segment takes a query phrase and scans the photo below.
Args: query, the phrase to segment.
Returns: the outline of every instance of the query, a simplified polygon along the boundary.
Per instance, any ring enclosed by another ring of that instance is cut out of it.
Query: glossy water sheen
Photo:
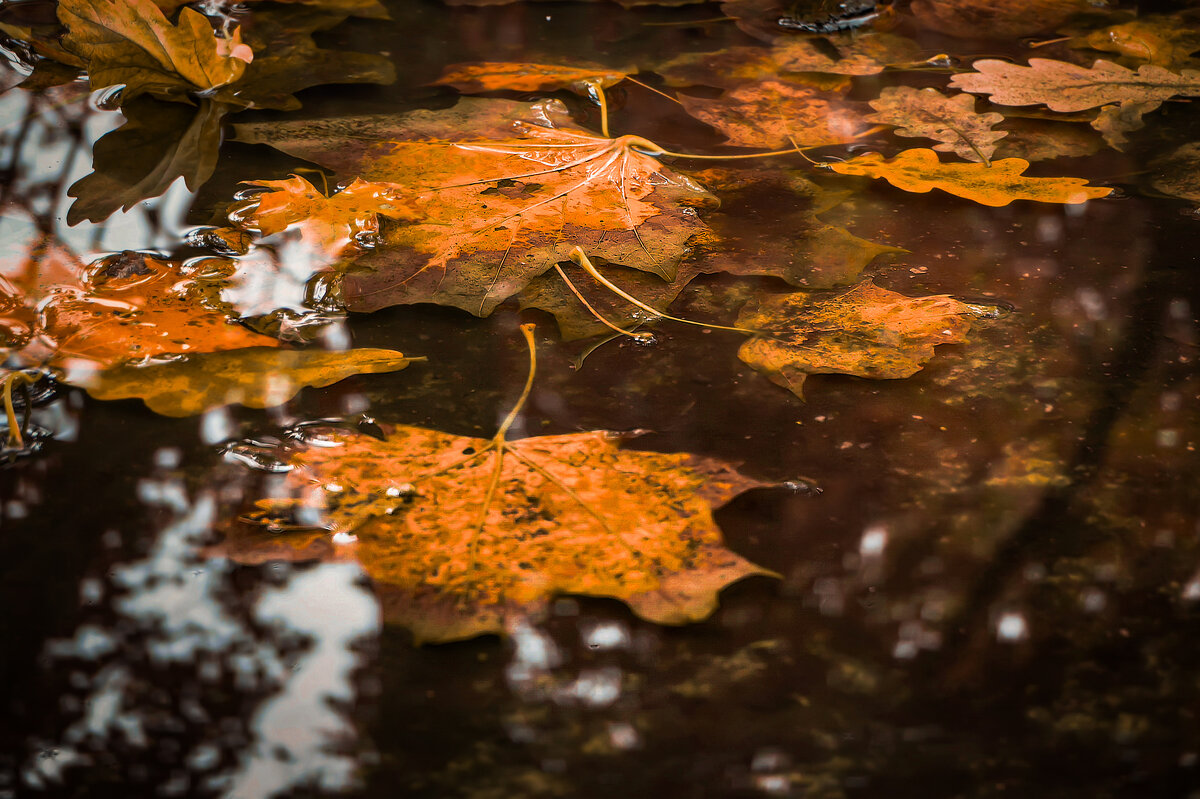
[[[1200,427],[1197,224],[1178,201],[1145,197],[1135,180],[1152,150],[1037,165],[1120,185],[1126,197],[1070,208],[1023,203],[992,210],[946,196],[868,187],[822,218],[908,251],[870,266],[877,283],[907,294],[946,293],[1013,311],[980,323],[968,344],[946,347],[924,371],[902,382],[814,376],[802,403],[735,359],[739,335],[661,323],[653,346],[611,342],[572,367],[585,344],[555,344],[551,319],[502,308],[486,320],[435,307],[391,309],[338,323],[347,341],[430,356],[428,364],[303,392],[283,409],[215,411],[198,420],[157,418],[136,401],[98,403],[71,389],[37,418],[59,436],[0,474],[0,603],[4,607],[0,795],[265,797],[280,792],[390,797],[1180,797],[1200,788],[1200,548],[1197,521]],[[562,597],[547,621],[514,629],[512,637],[414,649],[406,632],[381,623],[372,591],[352,564],[237,566],[202,554],[221,510],[278,479],[268,449],[297,420],[362,417],[490,437],[526,379],[519,321],[540,322],[540,378],[513,435],[644,428],[639,448],[700,453],[742,463],[744,473],[794,486],[746,493],[716,515],[731,548],[784,577],[749,579],[723,592],[721,610],[707,623],[668,629],[640,621],[617,601]],[[303,114],[361,113],[448,102],[451,92],[424,88],[450,61],[575,58],[617,63],[673,50],[710,49],[744,41],[728,22],[662,27],[643,23],[719,17],[717,5],[624,12],[611,4],[533,3],[474,9],[407,0],[390,5],[395,22],[352,21],[323,38],[325,46],[390,52],[403,77],[397,85],[307,91]],[[29,208],[42,210],[87,169],[88,144],[116,122],[65,90],[27,126],[29,96],[13,89],[0,97],[11,175],[0,232],[11,248],[30,235]],[[177,186],[163,199],[98,225],[52,226],[82,253],[153,247],[186,255],[180,237],[231,201],[241,179],[283,177],[298,164],[265,148],[226,142],[216,176],[194,197]],[[673,150],[712,151],[719,137],[653,93],[617,90],[612,134],[637,133]],[[751,288],[782,288],[771,280],[700,277],[672,310],[691,319],[725,319]],[[769,221],[779,215],[778,195],[743,192],[732,218]],[[931,38],[931,45],[953,53],[1020,53],[1019,44]],[[871,98],[891,77],[861,79],[857,96]]]

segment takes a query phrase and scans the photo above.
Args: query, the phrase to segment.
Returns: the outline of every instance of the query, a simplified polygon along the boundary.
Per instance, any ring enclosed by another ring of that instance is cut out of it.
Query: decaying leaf
[[[1192,142],[1183,145],[1168,153],[1155,159],[1151,164],[1151,184],[1153,188],[1167,195],[1200,203],[1200,143]]]
[[[628,71],[614,70],[598,65],[555,65],[517,62],[472,62],[448,65],[434,85],[449,85],[465,93],[475,93],[505,90],[533,92],[554,90],[567,88],[585,94],[590,86],[596,85],[606,88],[617,84],[626,77]]]
[[[222,120],[229,107],[208,99],[199,100],[196,105],[159,102],[147,96],[124,104],[122,111],[126,118],[125,124],[99,139],[93,147],[93,171],[70,186],[68,195],[77,199],[68,210],[67,221],[71,226],[85,220],[100,222],[118,210],[127,210],[146,199],[159,196],[179,177],[194,191],[211,176],[218,158]]]
[[[1149,15],[1092,32],[1073,42],[1077,45],[1138,59],[1169,69],[1178,69],[1199,66],[1191,55],[1200,49],[1200,32],[1185,24],[1177,16],[1159,15]]]
[[[845,162],[829,164],[832,170],[840,174],[883,178],[896,187],[909,192],[924,193],[936,188],[951,194],[985,205],[996,207],[1005,206],[1015,200],[1029,200],[1051,203],[1076,204],[1106,196],[1112,192],[1112,188],[1089,186],[1086,179],[1066,177],[1045,178],[1024,176],[1023,172],[1030,166],[1029,162],[1018,158],[999,159],[988,164],[976,163],[943,163],[933,150],[919,148],[902,151],[890,160],[877,153],[868,153]]]
[[[246,181],[250,185],[270,189],[255,198],[248,209],[231,214],[241,224],[255,229],[267,236],[280,232],[293,225],[297,226],[309,251],[328,260],[336,258],[362,234],[374,235],[378,232],[380,215],[393,219],[413,219],[412,213],[392,186],[357,180],[328,198],[303,177],[294,175],[285,180]]]
[[[1013,37],[1045,31],[1054,31],[1074,14],[1093,10],[1093,4],[1086,0],[985,0],[914,0],[911,7],[913,13],[923,26],[959,37]]]
[[[191,8],[182,8],[176,24],[171,24],[152,0],[61,0],[58,6],[59,19],[67,29],[63,47],[86,63],[92,88],[125,85],[123,94],[128,100],[146,91],[170,97],[181,97],[192,91],[206,91],[230,84],[239,79],[253,58],[252,50],[241,42],[240,33],[236,31],[228,38],[218,38],[207,18]]]
[[[692,236],[705,229],[693,206],[715,202],[703,188],[658,163],[653,144],[633,135],[605,139],[573,123],[560,101],[528,103],[464,97],[454,108],[435,111],[420,110],[398,115],[236,126],[242,141],[264,143],[335,170],[340,175],[397,185],[421,220],[385,233],[380,248],[358,259],[342,285],[349,309],[368,311],[391,305],[426,302],[452,305],[482,316],[582,245],[592,255],[671,280]]]
[[[1200,95],[1200,70],[1187,70],[1177,73],[1147,63],[1135,71],[1111,62],[1098,59],[1091,69],[1056,60],[1031,58],[1028,67],[997,60],[985,59],[973,63],[976,72],[954,75],[950,86],[969,92],[989,95],[993,103],[1016,106],[1043,104],[1055,111],[1072,112],[1110,105],[1093,124],[1113,146],[1118,147],[1124,141],[1124,133],[1142,127],[1141,115],[1157,109],[1165,99],[1180,95],[1191,96]]]
[[[98,400],[140,398],[155,413],[176,417],[196,415],[213,408],[235,403],[255,408],[275,407],[289,400],[303,387],[325,387],[354,375],[397,371],[408,366],[412,360],[393,350],[361,348],[344,351],[294,350],[255,347],[247,349],[202,353],[156,362],[123,365],[78,377],[74,380]]]
[[[771,574],[725,548],[711,511],[743,491],[762,485],[716,460],[690,455],[621,450],[619,436],[600,431],[506,441],[501,451],[490,441],[415,427],[385,427],[386,440],[335,430],[306,432],[320,443],[290,453],[287,483],[324,516],[317,533],[284,535],[242,531],[231,536],[221,549],[235,560],[340,558],[357,560],[375,581],[387,619],[410,628],[419,642],[444,642],[504,631],[516,620],[543,613],[549,599],[560,592],[619,598],[647,621],[676,625],[704,619],[716,608],[718,591],[745,576]],[[281,510],[279,503],[262,502],[269,514]]]
[[[712,99],[682,95],[677,98],[689,114],[712,126],[727,136],[733,146],[777,148],[793,145],[816,146],[839,144],[851,141],[866,129],[860,115],[840,96],[800,84],[775,80],[747,83]]]
[[[904,137],[920,137],[934,139],[941,142],[932,149],[943,152],[953,152],[968,161],[989,161],[995,151],[997,141],[1007,135],[1007,131],[994,131],[991,127],[1005,120],[1001,114],[992,112],[981,114],[975,112],[975,98],[965,94],[947,97],[934,88],[890,87],[869,103],[876,111],[867,120],[896,126],[895,134]]]
[[[1008,135],[998,143],[995,155],[1002,158],[1015,157],[1032,162],[1064,157],[1077,157],[1095,154],[1104,148],[1104,142],[1094,129],[1067,122],[1058,122],[1040,119],[1028,119],[1010,118],[1003,123]]]
[[[871,378],[904,378],[916,373],[933,357],[935,345],[964,342],[974,314],[971,307],[946,295],[912,298],[878,287],[868,280],[835,296],[804,292],[780,295],[747,305],[738,317],[737,325],[764,332],[743,344],[738,354],[743,361],[767,375],[771,381],[802,397],[803,383],[809,374],[845,374]]]

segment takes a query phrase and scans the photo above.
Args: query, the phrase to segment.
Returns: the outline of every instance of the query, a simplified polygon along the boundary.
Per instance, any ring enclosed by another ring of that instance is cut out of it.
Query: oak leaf
[[[67,29],[62,47],[86,62],[92,88],[124,85],[123,97],[129,99],[146,92],[181,98],[190,92],[211,90],[232,83],[241,77],[253,57],[251,48],[243,44],[237,30],[227,39],[217,37],[207,17],[190,8],[182,8],[177,24],[172,24],[151,0],[61,0],[58,6],[59,19]]]
[[[1017,158],[1000,159],[989,163],[942,163],[933,150],[918,148],[902,151],[889,161],[877,153],[868,153],[845,162],[829,164],[832,170],[840,174],[883,178],[896,187],[908,192],[923,193],[936,189],[988,206],[1002,207],[1017,199],[1051,203],[1076,204],[1106,196],[1112,192],[1112,188],[1088,186],[1086,179],[1066,177],[1027,177],[1022,174],[1030,165],[1028,161]]]
[[[558,65],[516,62],[469,62],[448,65],[434,85],[452,86],[465,94],[506,90],[529,92],[550,91],[567,88],[580,93],[587,93],[589,86],[596,85],[606,88],[621,82],[627,75],[628,71],[614,70],[598,65]]]
[[[842,98],[804,85],[769,79],[760,83],[747,83],[712,99],[682,95],[677,98],[688,113],[722,132],[733,146],[777,148],[793,145],[816,146],[846,143],[853,140],[866,129],[861,117]]]
[[[317,559],[356,559],[375,582],[387,620],[408,627],[419,642],[445,642],[505,631],[514,621],[543,614],[550,598],[561,593],[619,598],[641,617],[659,624],[681,624],[705,619],[715,609],[719,590],[747,576],[772,574],[726,549],[711,512],[741,492],[763,485],[717,460],[692,455],[621,450],[619,436],[601,431],[529,438],[495,446],[495,442],[409,426],[383,427],[385,440],[333,429],[306,431],[320,446],[300,446],[286,456],[288,487],[302,494],[299,504],[322,516],[316,532],[265,535],[260,531],[233,531],[220,550],[239,562]],[[268,520],[298,503],[268,500],[260,503]]]
[[[196,415],[213,408],[235,403],[254,408],[268,408],[283,404],[305,386],[324,387],[354,375],[397,371],[406,367],[412,360],[393,350],[358,348],[345,351],[293,350],[255,347],[244,349],[192,354],[173,359],[142,364],[124,364],[91,374],[78,376],[73,380],[97,400],[140,398],[155,413],[175,417]]]
[[[1109,61],[1099,60],[1090,68],[1056,60],[1031,58],[1028,67],[992,59],[977,60],[972,66],[978,71],[954,75],[950,86],[969,92],[989,95],[992,103],[1016,106],[1042,104],[1055,111],[1072,112],[1105,106],[1093,126],[1102,132],[1109,144],[1119,149],[1124,140],[1124,133],[1142,127],[1142,115],[1158,108],[1165,99],[1180,95],[1191,96],[1200,95],[1200,70],[1184,70],[1178,73],[1150,64],[1141,66],[1136,72]]]
[[[464,98],[453,109],[415,111],[398,115],[236,126],[239,140],[268,144],[331,169],[344,176],[397,185],[421,220],[384,232],[379,249],[355,260],[355,269],[344,276],[343,295],[350,310],[371,311],[388,305],[427,302],[450,305],[484,316],[581,245],[590,255],[672,280],[692,237],[705,229],[694,208],[716,200],[695,182],[663,166],[652,154],[656,145],[633,135],[610,140],[572,123],[562,102],[550,100],[530,104],[494,99]]]
[[[933,357],[936,344],[963,343],[974,313],[972,307],[945,295],[911,298],[879,287],[867,280],[840,294],[831,295],[803,292],[780,295],[746,305],[737,319],[737,325],[764,332],[741,345],[738,358],[767,375],[771,381],[801,397],[804,381],[809,374],[844,374],[870,378],[906,378],[916,373]]]
[[[981,114],[975,112],[975,98],[966,94],[947,97],[934,88],[891,87],[883,90],[879,97],[869,102],[875,113],[865,117],[870,121],[896,126],[895,134],[904,137],[918,137],[934,139],[941,142],[932,149],[943,152],[953,152],[966,160],[988,162],[994,153],[997,141],[1007,135],[1007,131],[993,131],[991,127],[1005,120],[1001,114],[992,112]]]
[[[1177,69],[1197,66],[1191,55],[1200,49],[1200,32],[1184,24],[1176,16],[1160,15],[1149,15],[1089,33],[1072,43],[1093,49],[1139,59],[1155,65],[1170,69]]]
[[[374,236],[379,231],[379,215],[392,219],[412,219],[413,215],[404,200],[398,196],[394,186],[370,183],[358,179],[328,198],[303,177],[294,175],[285,180],[245,181],[250,185],[269,189],[253,199],[249,207],[231,212],[231,217],[244,227],[255,228],[264,236],[274,235],[294,225],[301,231],[302,240],[310,252],[326,261],[333,260],[362,235]]]

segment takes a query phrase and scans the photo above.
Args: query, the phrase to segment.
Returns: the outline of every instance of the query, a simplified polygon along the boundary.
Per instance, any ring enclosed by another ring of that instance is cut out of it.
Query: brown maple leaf
[[[895,134],[899,136],[931,138],[941,142],[932,149],[943,152],[953,152],[966,160],[988,162],[995,151],[997,141],[1007,135],[1007,131],[993,131],[991,127],[1005,120],[1001,114],[992,112],[981,114],[975,112],[975,98],[966,94],[947,97],[934,88],[890,87],[869,103],[876,113],[866,116],[868,120],[896,126]]]
[[[524,395],[490,441],[410,426],[385,427],[386,440],[334,430],[307,430],[318,446],[300,446],[287,453],[287,484],[302,496],[298,503],[320,513],[319,530],[284,536],[234,530],[220,550],[239,562],[279,559],[356,559],[377,584],[386,618],[410,628],[418,641],[445,642],[506,630],[517,620],[542,614],[550,598],[561,593],[620,598],[642,618],[666,625],[702,620],[716,608],[718,591],[744,576],[772,574],[726,549],[711,512],[737,494],[762,485],[717,460],[692,455],[621,450],[619,435],[598,431],[506,441],[506,434],[532,384],[533,368]],[[266,500],[257,518],[264,524],[297,503]],[[532,325],[522,328],[532,346]]]
[[[767,375],[770,380],[802,398],[805,378],[811,374],[845,374],[871,378],[907,378],[921,369],[933,356],[935,345],[963,342],[977,310],[946,295],[912,298],[880,288],[869,280],[836,295],[802,292],[780,295],[746,305],[736,324],[764,332],[741,345],[738,358]]]
[[[950,86],[969,92],[988,95],[993,103],[1016,106],[1042,104],[1055,111],[1074,112],[1105,106],[1093,126],[1102,133],[1111,145],[1120,149],[1125,133],[1142,127],[1142,115],[1157,109],[1165,99],[1180,95],[1200,96],[1200,70],[1187,70],[1177,73],[1149,64],[1141,66],[1136,72],[1112,62],[1099,60],[1090,68],[1056,60],[1031,58],[1027,67],[993,59],[977,60],[973,65],[976,72],[954,75]]]
[[[693,206],[715,203],[714,198],[691,180],[664,167],[652,154],[657,146],[637,136],[601,137],[573,123],[558,100],[527,104],[503,100],[464,98],[452,109],[387,116],[237,126],[239,139],[267,144],[335,170],[341,175],[397,185],[421,219],[385,232],[380,249],[357,260],[342,289],[349,309],[368,311],[390,305],[426,302],[452,305],[482,316],[582,245],[593,256],[672,280],[691,237],[705,229]]]
[[[923,193],[936,189],[985,205],[999,207],[1007,205],[1015,200],[1029,200],[1052,203],[1077,204],[1109,195],[1112,188],[1088,186],[1086,179],[1066,177],[1028,177],[1021,174],[1030,166],[1029,162],[1018,158],[999,159],[990,163],[943,163],[932,149],[917,148],[902,151],[890,160],[877,153],[868,153],[845,162],[829,163],[829,168],[840,174],[883,178],[896,187],[908,192]]]

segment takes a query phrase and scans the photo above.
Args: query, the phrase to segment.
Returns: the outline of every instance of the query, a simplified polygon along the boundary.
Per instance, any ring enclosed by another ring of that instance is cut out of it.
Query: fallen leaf
[[[666,85],[674,87],[707,86],[729,89],[736,89],[746,84],[775,80],[785,80],[790,83],[808,86],[818,90],[843,92],[849,89],[852,82],[850,76],[810,72],[804,73],[789,73],[781,69],[772,57],[772,50],[763,47],[735,46],[715,52],[676,54],[657,66],[655,71],[664,78]]]
[[[869,103],[876,113],[866,116],[866,120],[896,126],[895,134],[899,136],[929,138],[941,142],[932,149],[943,152],[952,152],[968,161],[989,161],[995,151],[997,141],[1007,135],[1007,131],[993,131],[991,127],[1005,120],[1001,114],[992,112],[981,114],[975,112],[975,98],[966,94],[947,97],[934,88],[890,87],[883,90],[879,97]]]
[[[758,83],[747,83],[712,99],[682,95],[677,98],[688,113],[724,133],[732,146],[774,148],[787,147],[792,145],[817,146],[848,143],[867,128],[859,114],[839,96],[799,84],[774,80]]]
[[[398,352],[384,349],[360,348],[343,351],[293,350],[254,347],[246,349],[199,353],[157,363],[121,365],[91,374],[76,375],[73,382],[86,389],[91,396],[99,400],[142,399],[148,408],[161,415],[179,417],[199,414],[211,409],[234,403],[254,408],[276,407],[289,400],[303,387],[326,387],[353,375],[389,372],[405,369],[412,361]]]
[[[711,512],[738,494],[761,485],[721,462],[701,456],[621,450],[619,436],[601,431],[522,439],[496,447],[494,440],[460,436],[417,427],[383,427],[387,440],[335,430],[305,432],[320,445],[298,448],[287,455],[287,485],[322,514],[321,530],[307,535],[234,531],[218,551],[241,563],[278,559],[353,559],[374,579],[387,620],[408,627],[419,642],[445,642],[505,631],[515,620],[543,614],[550,598],[562,593],[619,598],[643,619],[664,625],[701,621],[714,611],[719,590],[746,576],[773,574],[726,549]],[[295,503],[261,502],[269,516]]]
[[[771,381],[803,398],[803,383],[809,374],[846,374],[869,378],[906,378],[916,373],[933,357],[935,345],[964,342],[974,314],[971,307],[946,295],[912,298],[878,287],[869,280],[837,295],[802,292],[775,296],[748,304],[739,315],[736,325],[764,332],[741,345],[738,358],[767,375]]]
[[[1094,4],[1088,0],[990,0],[913,0],[911,12],[924,27],[956,36],[970,38],[1005,38],[1055,30],[1074,14],[1094,10]]]
[[[1143,114],[1157,109],[1165,100],[1178,95],[1200,96],[1200,70],[1187,70],[1177,73],[1152,65],[1143,65],[1136,72],[1111,62],[1098,59],[1091,69],[1056,60],[1031,58],[1028,67],[992,59],[977,60],[972,66],[978,71],[954,75],[950,86],[969,92],[989,95],[992,103],[1015,106],[1043,104],[1055,111],[1072,112],[1115,104],[1113,108],[1106,109],[1093,125],[1104,134],[1109,143],[1119,148],[1125,132],[1141,127]]]
[[[1166,195],[1183,199],[1200,204],[1200,143],[1192,142],[1183,145],[1153,160],[1150,165],[1151,186]]]
[[[285,180],[245,181],[249,185],[263,187],[270,190],[256,196],[245,210],[231,212],[231,217],[244,227],[257,228],[264,237],[278,233],[293,225],[299,228],[308,251],[328,261],[333,260],[363,235],[373,236],[378,233],[380,215],[393,219],[413,219],[412,213],[392,186],[357,180],[328,198],[304,178],[294,175]]]
[[[1149,15],[1092,32],[1073,41],[1075,45],[1143,60],[1155,65],[1170,69],[1177,69],[1198,66],[1191,55],[1200,49],[1200,32],[1184,24],[1175,15]]]
[[[227,39],[217,37],[207,17],[190,8],[181,9],[177,23],[173,25],[151,0],[59,0],[58,15],[67,32],[62,46],[85,62],[92,88],[124,85],[123,96],[129,100],[146,91],[178,99],[190,92],[211,90],[232,83],[241,77],[253,55],[236,30]]]
[[[161,195],[180,176],[190,190],[196,190],[212,175],[219,153],[222,120],[230,107],[203,98],[194,105],[161,102],[149,97],[140,97],[121,106],[126,123],[101,137],[93,147],[92,161],[93,171],[70,186],[68,195],[77,199],[68,210],[67,223],[72,226],[84,220],[101,222],[118,210],[128,210],[144,200]]]
[[[1105,146],[1095,130],[1070,123],[1036,119],[1020,119],[1010,118],[1003,124],[1009,135],[998,142],[996,154],[1000,158],[1017,157],[1032,162],[1064,157],[1079,157],[1095,154]]]
[[[597,85],[606,88],[623,81],[629,72],[612,70],[598,65],[569,66],[516,62],[472,62],[448,65],[434,85],[452,86],[465,94],[506,90],[530,92],[551,91],[565,88],[586,94],[590,85]]]
[[[1020,199],[1051,203],[1077,204],[1111,194],[1112,188],[1088,186],[1086,179],[1066,177],[1045,178],[1027,177],[1022,174],[1029,166],[1029,162],[1018,158],[999,159],[988,164],[976,163],[942,163],[933,150],[920,148],[904,150],[888,161],[879,153],[868,153],[845,162],[828,164],[832,170],[840,174],[883,178],[897,188],[914,193],[925,193],[935,188],[984,205],[999,207]]]
[[[239,140],[267,144],[335,170],[339,175],[397,185],[422,220],[386,232],[378,249],[359,258],[343,282],[343,294],[350,310],[369,311],[390,305],[429,302],[450,305],[484,316],[580,245],[591,255],[672,281],[690,239],[705,228],[693,206],[714,203],[714,198],[693,181],[662,166],[651,154],[656,146],[636,136],[603,138],[573,123],[561,101],[547,100],[530,104],[494,99],[462,98],[454,108],[394,115],[235,126]]]

